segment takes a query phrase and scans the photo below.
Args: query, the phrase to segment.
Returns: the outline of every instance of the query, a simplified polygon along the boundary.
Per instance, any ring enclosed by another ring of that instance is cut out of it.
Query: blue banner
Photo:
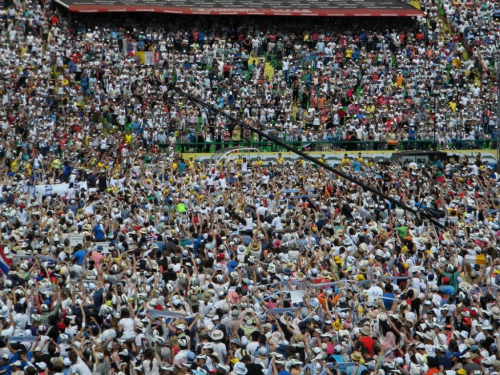
[[[279,308],[269,309],[268,312],[270,314],[278,314],[282,313],[295,312],[298,308],[299,307],[296,307],[292,308]]]

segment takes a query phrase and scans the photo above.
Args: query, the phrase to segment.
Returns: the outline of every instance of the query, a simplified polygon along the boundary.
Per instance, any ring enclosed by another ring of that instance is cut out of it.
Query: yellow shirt
[[[19,161],[16,159],[14,160],[10,163],[10,167],[12,172],[17,172],[19,169]]]
[[[285,162],[284,158],[282,157],[280,158],[276,161],[280,164]]]
[[[57,159],[52,162],[52,168],[59,169],[61,168],[62,164],[60,160],[58,159]]]
[[[362,163],[364,162],[364,159],[361,157],[359,157],[358,160],[361,164]]]
[[[346,165],[351,163],[349,159],[347,158],[343,158],[342,160],[342,164],[345,165]]]
[[[257,160],[259,161],[255,161],[254,164],[255,166],[259,167],[263,165],[263,161],[261,160]]]
[[[132,141],[132,135],[130,134],[125,134],[125,138],[124,136],[125,142],[126,144],[131,145]]]

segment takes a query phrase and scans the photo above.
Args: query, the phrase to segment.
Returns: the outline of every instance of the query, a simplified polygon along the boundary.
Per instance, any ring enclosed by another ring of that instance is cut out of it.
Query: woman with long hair
[[[181,349],[178,341],[178,337],[176,336],[172,336],[170,339],[169,346],[172,352],[171,357],[173,359]]]
[[[127,341],[133,341],[135,337],[135,326],[134,321],[135,320],[130,317],[130,311],[126,309],[125,309],[121,311],[121,318],[118,323],[118,331],[121,336],[121,338]]]
[[[159,375],[159,363],[160,361],[157,357],[156,359],[157,355],[155,351],[151,349],[147,349],[144,354],[145,359],[142,364],[142,367],[145,375]]]
[[[396,344],[396,338],[393,332],[390,331],[386,333],[385,340],[383,343],[381,353],[384,357],[383,359],[383,363],[390,362],[394,360],[396,356],[395,355],[395,350],[397,349]]]

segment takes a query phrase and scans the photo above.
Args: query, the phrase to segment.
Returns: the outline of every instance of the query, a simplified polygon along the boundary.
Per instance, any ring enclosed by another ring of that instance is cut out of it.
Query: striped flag
[[[4,274],[8,274],[12,260],[7,258],[4,252],[3,247],[0,243],[0,269],[3,273]]]

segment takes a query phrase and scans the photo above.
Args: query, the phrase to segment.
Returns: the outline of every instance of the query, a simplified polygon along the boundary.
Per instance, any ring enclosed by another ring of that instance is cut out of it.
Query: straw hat
[[[221,340],[223,337],[224,336],[222,331],[220,330],[214,330],[211,334],[211,338],[214,340]]]
[[[354,361],[360,362],[361,364],[364,363],[364,359],[361,353],[357,351],[356,351],[351,354],[351,359]]]
[[[292,262],[288,262],[287,264],[286,262],[285,268],[288,267],[292,270],[290,271],[294,271],[296,269],[296,265]]]
[[[305,279],[305,275],[301,272],[300,271],[296,273],[295,272],[295,276],[297,280],[301,280],[300,281]]]
[[[259,242],[255,241],[253,241],[250,245],[250,250],[255,251],[259,251],[261,248],[261,246]]]

